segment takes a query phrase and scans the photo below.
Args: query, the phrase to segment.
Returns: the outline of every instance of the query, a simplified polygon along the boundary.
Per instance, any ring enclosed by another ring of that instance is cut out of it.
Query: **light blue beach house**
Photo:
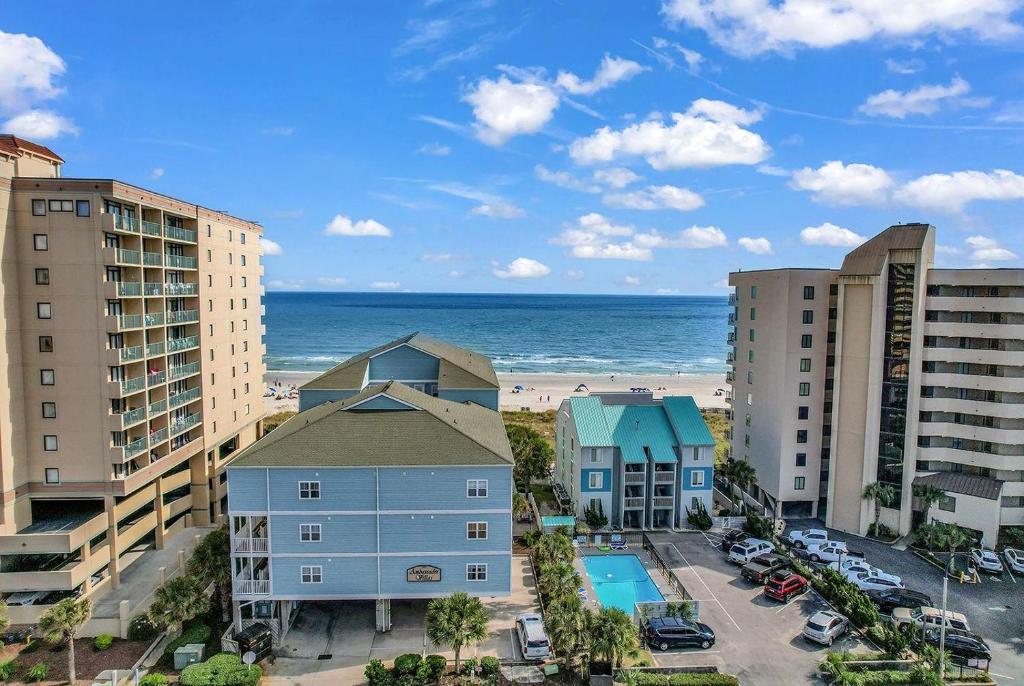
[[[495,378],[487,358],[418,335],[343,363],[301,389],[307,408],[240,453],[228,469],[235,623],[240,629],[257,620],[270,623],[278,638],[284,634],[300,600],[377,600],[377,628],[389,630],[391,599],[426,599],[461,591],[484,598],[510,594],[511,540],[512,454],[497,405],[497,388],[483,389],[484,377]],[[310,389],[321,394],[356,366],[355,378],[364,380],[356,387],[337,386],[338,396],[309,401]],[[446,379],[457,378],[463,389],[472,390],[484,403],[442,397]],[[382,370],[400,373],[409,383],[381,379]],[[466,389],[469,378],[480,380],[474,388]]]
[[[594,393],[586,396],[568,398],[560,404],[557,421],[555,481],[565,489],[575,515],[582,519],[587,508],[600,508],[610,525],[631,529],[675,528],[686,522],[687,512],[701,504],[711,513],[713,501],[714,440],[692,396],[670,396],[656,401],[651,393]]]

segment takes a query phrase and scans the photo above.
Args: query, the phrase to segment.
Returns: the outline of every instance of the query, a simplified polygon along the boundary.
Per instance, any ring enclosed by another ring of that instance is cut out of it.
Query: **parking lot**
[[[785,604],[765,598],[760,587],[740,578],[738,567],[726,561],[715,536],[696,533],[659,533],[649,535],[661,555],[693,598],[699,602],[699,619],[714,629],[717,643],[709,650],[685,649],[652,652],[658,666],[679,666],[714,665],[722,672],[735,674],[743,686],[771,685],[809,682],[815,679],[816,665],[825,655],[826,647],[805,640],[800,634],[808,618],[828,606],[813,590]],[[854,650],[865,646],[856,636],[846,636],[834,644],[834,650]]]
[[[1006,571],[1001,579],[982,575],[979,584],[961,584],[949,581],[947,607],[965,615],[973,631],[981,636],[988,645],[992,654],[991,675],[998,681],[1006,683],[1024,683],[1024,578]],[[883,543],[837,531],[829,530],[831,540],[845,541],[851,550],[863,552],[868,562],[884,571],[901,576],[905,587],[928,594],[936,605],[941,605],[943,572],[915,555],[909,550],[901,551]],[[822,528],[819,520],[792,522],[790,529],[809,528]]]

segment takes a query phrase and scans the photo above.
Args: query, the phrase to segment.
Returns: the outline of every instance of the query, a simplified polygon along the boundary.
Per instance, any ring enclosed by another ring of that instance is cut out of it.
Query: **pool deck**
[[[676,601],[680,599],[670,586],[668,582],[652,560],[650,554],[642,548],[631,548],[621,551],[602,552],[595,547],[582,547],[577,549],[577,554],[573,562],[574,567],[581,577],[583,586],[587,591],[588,599],[583,605],[589,609],[596,611],[602,607],[600,603],[595,589],[583,561],[584,556],[632,555],[638,558],[666,601]]]

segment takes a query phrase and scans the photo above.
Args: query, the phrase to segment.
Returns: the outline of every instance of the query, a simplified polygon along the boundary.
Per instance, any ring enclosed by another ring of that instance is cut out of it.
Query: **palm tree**
[[[876,481],[866,486],[861,498],[873,501],[874,509],[874,532],[876,537],[879,535],[878,526],[880,515],[881,506],[890,507],[895,503],[897,495],[894,487],[888,484],[884,484]]]
[[[230,538],[227,527],[221,527],[208,534],[194,550],[188,562],[188,570],[190,574],[197,578],[213,582],[215,599],[219,602],[221,608],[223,621],[227,621],[230,615],[231,591]]]
[[[520,492],[516,491],[513,495],[512,503],[513,515],[517,518],[524,514],[528,513],[530,510],[528,499]]]
[[[210,581],[202,581],[192,575],[183,575],[172,579],[156,590],[154,599],[149,611],[150,617],[155,624],[168,627],[175,630],[180,629],[187,621],[206,612],[209,606],[209,599],[205,592],[205,587]]]
[[[533,549],[535,559],[539,567],[549,563],[572,560],[575,554],[571,539],[567,535],[560,533],[544,534]]]
[[[0,631],[4,630],[8,627],[10,623],[8,611],[6,602],[0,599]]]
[[[756,482],[756,469],[745,460],[737,460],[733,458],[729,458],[719,472],[730,486],[730,490],[729,497],[732,498],[732,486],[738,487],[745,492]],[[740,511],[743,511],[745,504],[741,495],[740,504]]]
[[[972,542],[972,537],[962,528],[954,524],[945,524],[942,538],[949,553],[951,554]]]
[[[630,617],[623,610],[616,608],[602,608],[594,617],[591,633],[592,651],[595,656],[605,657],[611,664],[613,671],[620,665],[624,655],[636,649],[638,645],[638,632]]]
[[[488,615],[481,601],[463,592],[457,592],[449,596],[431,600],[428,606],[426,616],[426,627],[427,635],[433,643],[453,648],[455,655],[455,672],[459,672],[461,651],[463,647],[484,640],[487,636]]]
[[[539,586],[543,594],[551,600],[567,595],[577,595],[577,591],[581,585],[581,577],[570,562],[564,561],[546,563],[540,570]]]
[[[73,685],[76,681],[74,638],[81,627],[88,619],[91,613],[91,605],[88,598],[77,601],[71,597],[61,601],[50,609],[40,618],[38,626],[47,641],[54,644],[66,644],[68,648],[68,661],[69,683]]]
[[[946,496],[946,492],[940,488],[930,484],[922,484],[913,486],[913,494],[917,501],[918,509],[924,513],[923,520],[926,522],[931,507],[940,501]]]
[[[575,662],[590,652],[591,627],[594,615],[583,606],[578,594],[556,597],[548,607],[546,615],[547,632],[556,651],[563,656],[565,669],[571,670]],[[581,668],[586,664],[587,660],[581,660]]]

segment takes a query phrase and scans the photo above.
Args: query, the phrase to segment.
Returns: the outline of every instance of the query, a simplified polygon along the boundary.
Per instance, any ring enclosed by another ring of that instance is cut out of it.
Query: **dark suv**
[[[869,590],[865,592],[870,599],[878,608],[880,613],[888,615],[896,608],[904,608],[915,609],[919,607],[933,607],[932,599],[926,594],[903,588],[891,588],[882,590]]]
[[[945,639],[945,649],[951,653],[953,664],[960,666],[978,666],[976,662],[972,664],[972,661],[991,661],[991,655],[987,644],[977,635],[971,632],[957,629],[947,629]],[[931,627],[925,630],[924,641],[938,648],[940,641],[940,628]],[[920,633],[914,642],[920,644]]]
[[[658,648],[663,651],[673,647],[698,647],[704,649],[710,648],[715,642],[715,635],[713,630],[705,624],[690,620],[668,617],[648,619],[645,635],[648,645]]]
[[[742,542],[751,537],[747,532],[737,529],[730,529],[724,534],[720,545],[721,551],[728,552],[734,544]]]

